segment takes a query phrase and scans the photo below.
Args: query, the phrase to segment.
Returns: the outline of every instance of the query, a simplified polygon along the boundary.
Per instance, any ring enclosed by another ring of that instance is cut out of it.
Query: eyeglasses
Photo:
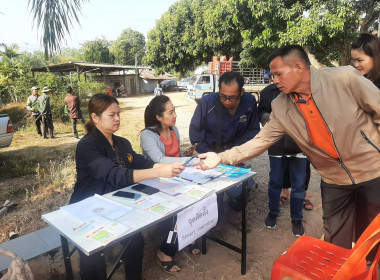
[[[234,102],[238,100],[240,97],[240,95],[236,96],[227,96],[223,94],[219,94],[220,98],[221,101],[225,101],[229,100],[230,102]]]

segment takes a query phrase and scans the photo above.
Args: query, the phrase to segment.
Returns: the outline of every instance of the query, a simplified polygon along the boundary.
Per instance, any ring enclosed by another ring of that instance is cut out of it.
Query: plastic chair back
[[[364,272],[358,275],[357,271],[360,267],[366,260],[366,256],[370,253],[373,248],[380,243],[380,228],[378,228],[375,233],[374,233],[368,238],[364,241],[358,246],[354,246],[352,250],[353,252],[349,258],[342,267],[337,273],[333,279],[336,280],[355,279],[354,276],[359,277],[358,279],[377,280],[377,264],[379,260],[380,254],[380,250],[379,248],[375,258],[372,263],[371,267],[368,272]]]
[[[380,231],[380,214],[378,214],[375,218],[361,235],[354,247],[354,249],[358,247],[372,235]]]
[[[291,278],[296,280],[315,279],[323,279],[344,280],[348,279],[355,280],[377,280],[377,267],[380,257],[380,248],[377,253],[370,269],[367,268],[366,261],[366,257],[371,250],[378,244],[380,244],[380,214],[375,218],[363,233],[354,247],[350,250],[307,236],[300,237],[287,251],[274,262],[272,273],[272,280]]]

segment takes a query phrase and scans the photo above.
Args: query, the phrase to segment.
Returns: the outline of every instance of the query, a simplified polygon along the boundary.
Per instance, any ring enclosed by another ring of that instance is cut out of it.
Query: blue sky
[[[67,43],[62,47],[79,48],[81,43],[98,38],[104,37],[108,40],[115,40],[121,33],[125,29],[129,27],[144,34],[147,39],[147,32],[154,27],[156,22],[161,16],[177,0],[91,0],[87,3],[83,4],[82,11],[83,15],[80,18],[80,26],[76,24],[71,28],[70,35],[66,37]],[[32,17],[29,12],[28,4],[28,0],[0,0],[0,43],[7,43],[5,44],[17,43],[20,47],[22,51],[28,51],[43,50],[37,36],[37,31],[36,27],[32,28],[33,24]]]

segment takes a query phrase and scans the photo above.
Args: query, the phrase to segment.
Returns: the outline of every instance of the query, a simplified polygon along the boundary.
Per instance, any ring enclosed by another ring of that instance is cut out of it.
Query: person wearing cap
[[[38,136],[42,137],[41,126],[41,119],[39,116],[40,114],[38,110],[38,100],[40,96],[38,93],[40,89],[38,86],[33,86],[31,89],[32,93],[33,94],[28,97],[27,102],[26,109],[30,112],[35,120],[36,129],[38,134]]]
[[[71,86],[67,88],[66,87],[66,91],[67,95],[64,100],[65,104],[65,113],[70,117],[72,124],[73,131],[74,137],[78,139],[79,138],[77,128],[77,122],[79,121],[83,124],[85,124],[85,121],[82,115],[82,113],[80,107],[80,101],[79,97],[73,94],[73,90]]]
[[[47,133],[51,139],[54,138],[54,129],[52,117],[52,113],[50,103],[50,98],[48,95],[51,91],[50,87],[45,86],[42,90],[43,94],[40,97],[37,103],[38,104],[38,108],[42,122],[43,126],[43,133],[44,139],[47,139]]]

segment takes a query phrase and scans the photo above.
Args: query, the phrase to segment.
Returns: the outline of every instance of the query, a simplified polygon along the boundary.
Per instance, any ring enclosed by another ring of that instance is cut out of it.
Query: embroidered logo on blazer
[[[246,122],[247,121],[247,117],[248,116],[244,115],[240,117],[239,122]]]
[[[131,162],[132,164],[133,158],[132,154],[127,153],[127,158],[130,164]]]

